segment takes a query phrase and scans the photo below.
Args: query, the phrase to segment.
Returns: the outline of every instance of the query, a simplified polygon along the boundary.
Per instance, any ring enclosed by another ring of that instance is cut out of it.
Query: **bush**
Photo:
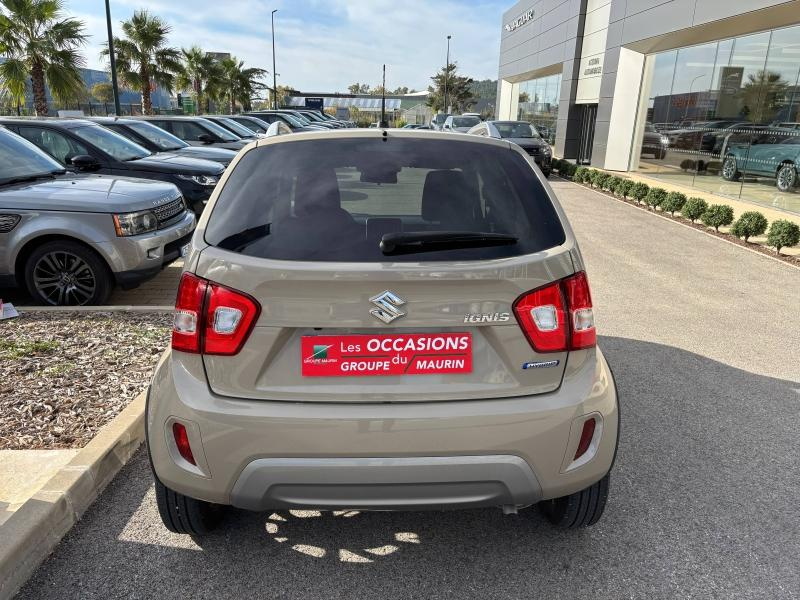
[[[616,188],[621,178],[617,176],[610,176],[604,185],[604,189],[612,193],[615,193]]]
[[[635,182],[630,191],[630,197],[634,198],[639,203],[646,197],[649,192],[649,186],[641,182]]]
[[[631,191],[635,184],[632,180],[621,178],[620,177],[620,181],[617,185],[615,191],[618,195],[627,198],[631,193]]]
[[[565,177],[573,177],[573,176],[578,168],[576,165],[565,160],[561,160],[561,166],[560,171],[561,175]]]
[[[697,164],[694,160],[688,158],[683,160],[680,164],[680,168],[685,171],[692,171],[696,170]]]
[[[674,192],[669,192],[664,200],[660,205],[663,211],[670,212],[674,217],[674,213],[682,209],[687,200],[686,195],[680,192],[672,191]]]
[[[589,170],[582,166],[577,168],[573,174],[573,181],[580,183],[584,182],[588,171]]]
[[[762,213],[755,211],[749,211],[743,213],[734,223],[730,232],[738,238],[743,238],[746,243],[751,236],[757,236],[762,234],[767,230],[768,222],[766,218]]]
[[[770,227],[767,238],[767,244],[776,248],[779,254],[782,247],[790,247],[800,243],[800,226],[793,222],[781,219],[773,222]]]
[[[667,191],[662,188],[651,188],[647,194],[644,199],[646,204],[650,206],[653,210],[660,205],[666,199],[667,195]]]
[[[708,207],[707,202],[701,198],[693,197],[687,200],[681,210],[682,215],[693,223],[705,213]]]
[[[734,219],[734,212],[732,207],[728,205],[721,205],[710,205],[706,211],[700,217],[703,224],[709,227],[714,227],[717,232],[719,231],[719,227],[730,225]]]
[[[595,170],[596,169],[587,168],[586,174],[584,176],[584,183],[588,183],[589,185],[593,186],[598,175],[599,175],[599,171]]]
[[[610,175],[601,171],[598,171],[595,177],[593,182],[594,186],[600,189],[604,189],[612,175]]]

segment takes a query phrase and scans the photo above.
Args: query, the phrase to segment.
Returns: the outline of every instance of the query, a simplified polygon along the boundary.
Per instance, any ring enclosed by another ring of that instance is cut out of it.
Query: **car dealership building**
[[[554,144],[555,155],[608,170],[639,171],[648,176],[800,213],[800,194],[794,186],[799,178],[791,165],[800,165],[800,1],[746,0],[521,0],[503,14],[499,67],[497,115],[501,119],[522,119],[534,123]]]

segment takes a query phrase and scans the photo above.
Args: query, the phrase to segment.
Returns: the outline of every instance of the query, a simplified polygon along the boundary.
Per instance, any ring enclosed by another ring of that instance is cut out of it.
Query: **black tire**
[[[549,178],[549,177],[551,174],[551,170],[549,169],[547,170],[543,170],[542,172],[545,178]]]
[[[784,192],[792,192],[797,185],[798,181],[797,171],[794,164],[790,163],[785,163],[781,165],[776,173],[776,186],[779,191]]]
[[[102,305],[107,301],[113,288],[112,274],[103,259],[93,251],[80,243],[68,240],[58,240],[45,243],[35,249],[25,261],[24,270],[25,283],[29,293],[37,303],[48,305]]]
[[[564,529],[574,529],[591,526],[598,522],[603,514],[606,504],[609,490],[610,472],[599,481],[585,489],[567,496],[541,502],[539,506],[542,513],[554,526]]]
[[[735,157],[728,155],[723,161],[720,172],[723,179],[727,181],[738,181],[742,174],[739,172]]]
[[[174,533],[187,534],[194,536],[201,536],[209,533],[219,525],[223,515],[223,506],[213,504],[185,496],[168,488],[155,477],[155,486],[157,505],[161,519],[167,529]]]

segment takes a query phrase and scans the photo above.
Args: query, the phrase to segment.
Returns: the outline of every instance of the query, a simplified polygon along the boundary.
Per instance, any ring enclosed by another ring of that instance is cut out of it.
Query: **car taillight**
[[[251,331],[260,313],[260,305],[251,297],[241,292],[213,283],[189,273],[183,273],[178,291],[172,336],[172,349],[185,352],[218,355],[234,355],[240,351]]]
[[[583,271],[544,287],[529,292],[518,298],[513,307],[515,315],[528,341],[536,352],[559,352],[593,347],[596,343],[596,338],[591,297],[587,277]]]

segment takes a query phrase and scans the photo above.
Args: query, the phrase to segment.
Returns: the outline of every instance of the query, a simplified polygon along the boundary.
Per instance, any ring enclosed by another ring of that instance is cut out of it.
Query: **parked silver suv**
[[[179,190],[169,183],[109,176],[68,174],[62,166],[31,143],[0,127],[0,287],[24,286],[36,302],[54,305],[96,305],[105,303],[115,284],[130,288],[157,274],[163,266],[179,257],[188,244],[195,226],[195,215],[187,209]]]
[[[178,293],[171,349],[161,358],[149,392],[146,420],[159,512],[171,531],[199,534],[214,526],[224,504],[254,510],[285,508],[358,509],[412,509],[499,506],[508,514],[537,503],[556,526],[576,527],[594,524],[604,511],[618,435],[617,395],[611,370],[597,345],[591,294],[577,242],[555,196],[528,154],[507,141],[420,131],[351,129],[263,139],[240,153],[224,175],[198,225]]]

